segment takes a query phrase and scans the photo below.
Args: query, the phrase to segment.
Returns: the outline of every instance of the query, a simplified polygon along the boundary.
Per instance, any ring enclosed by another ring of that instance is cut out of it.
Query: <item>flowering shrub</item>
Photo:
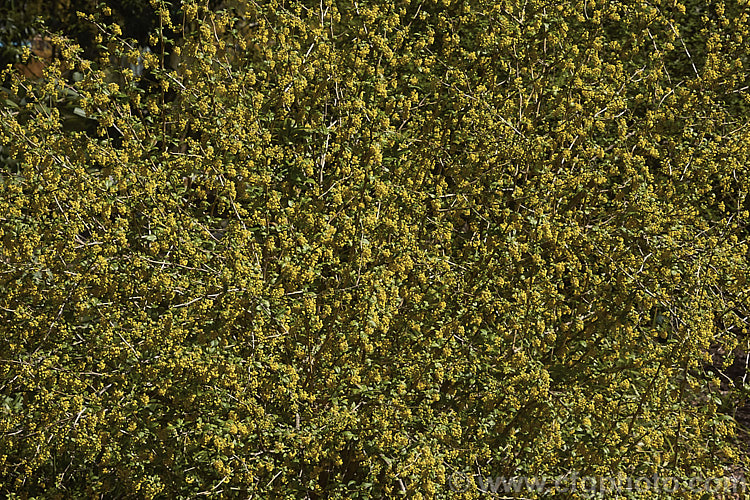
[[[730,354],[746,343],[748,312],[748,234],[750,129],[747,125],[750,20],[743,2],[508,1],[239,1],[212,10],[193,0],[172,7],[157,1],[148,50],[123,34],[107,7],[78,16],[96,34],[94,57],[62,34],[49,37],[58,54],[35,80],[7,67],[0,110],[0,489],[19,498],[128,497],[382,498],[391,496],[477,498],[479,490],[450,491],[451,474],[554,476],[573,469],[583,476],[649,475],[666,469],[669,476],[718,476],[739,460],[734,421],[722,410],[742,395],[741,383],[719,392],[720,365],[709,370],[710,350]]]

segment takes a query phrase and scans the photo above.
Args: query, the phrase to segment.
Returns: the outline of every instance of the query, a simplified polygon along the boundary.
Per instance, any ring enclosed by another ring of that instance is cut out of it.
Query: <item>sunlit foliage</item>
[[[97,36],[95,57],[62,35],[49,38],[57,53],[36,80],[7,67],[0,112],[0,490],[44,498],[98,497],[104,493],[145,498],[248,498],[477,497],[479,491],[451,492],[446,481],[455,472],[484,475],[627,475],[722,476],[738,460],[733,421],[721,409],[741,392],[719,393],[710,351],[729,353],[746,341],[748,314],[748,231],[750,130],[747,126],[750,11],[743,2],[481,0],[234,1],[212,11],[191,0],[175,6],[154,2],[156,17],[147,49],[124,35],[108,7],[79,14]]]

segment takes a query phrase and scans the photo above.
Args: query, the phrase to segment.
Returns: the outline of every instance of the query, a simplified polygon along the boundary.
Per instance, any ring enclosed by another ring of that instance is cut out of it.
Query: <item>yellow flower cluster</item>
[[[352,497],[477,498],[480,491],[450,491],[450,472],[494,476],[579,474],[609,476],[621,474],[716,475],[737,455],[732,423],[723,412],[733,396],[704,374],[713,354],[745,348],[750,310],[748,243],[750,144],[748,80],[750,19],[741,2],[549,2],[545,0],[344,2],[230,0],[218,13],[193,0],[176,9],[154,0],[153,50],[145,51],[95,11],[81,14],[100,34],[95,58],[61,36],[61,54],[36,81],[8,69],[0,101],[0,394],[0,491],[53,498],[117,495],[137,497]]]

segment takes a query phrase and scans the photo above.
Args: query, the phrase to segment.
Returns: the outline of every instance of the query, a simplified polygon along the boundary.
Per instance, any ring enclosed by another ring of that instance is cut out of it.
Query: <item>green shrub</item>
[[[503,1],[291,1],[233,2],[211,11],[191,0],[172,7],[158,2],[149,51],[125,36],[106,8],[82,16],[97,36],[86,49],[59,35],[52,38],[58,54],[38,81],[27,80],[9,66],[0,106],[0,336],[0,489],[24,498],[155,497],[298,498],[477,497],[479,490],[450,491],[453,476],[557,476],[572,470],[583,476],[721,476],[740,460],[734,422],[724,410],[742,396],[741,385],[723,393],[708,366],[712,351],[730,354],[746,342],[748,314],[748,44],[748,13],[741,2],[673,3]]]

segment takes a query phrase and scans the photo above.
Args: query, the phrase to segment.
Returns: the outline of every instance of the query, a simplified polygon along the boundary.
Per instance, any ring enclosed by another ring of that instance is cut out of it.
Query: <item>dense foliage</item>
[[[21,497],[248,498],[477,497],[479,491],[451,492],[447,481],[456,471],[469,476],[558,475],[573,470],[582,475],[724,476],[739,459],[734,420],[723,410],[744,395],[742,383],[721,384],[721,363],[746,343],[748,315],[748,235],[750,130],[747,124],[750,11],[743,2],[481,0],[237,1],[210,8],[193,0],[170,6],[155,0],[151,36],[139,42],[125,35],[109,7],[81,13],[77,19],[93,33],[89,48],[61,35],[46,34],[55,51],[38,80],[7,66],[0,110],[0,490]]]

